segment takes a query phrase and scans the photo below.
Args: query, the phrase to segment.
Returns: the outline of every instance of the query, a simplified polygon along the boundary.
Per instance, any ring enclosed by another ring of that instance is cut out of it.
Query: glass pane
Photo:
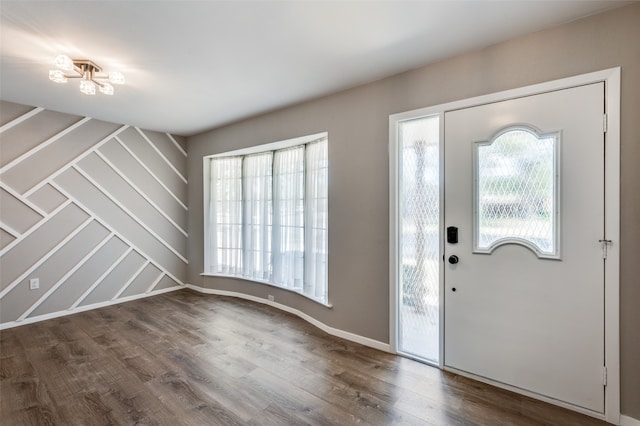
[[[437,363],[439,358],[439,276],[440,254],[439,165],[439,116],[433,116],[403,122],[399,124],[399,226],[400,238],[399,245],[400,285],[398,302],[399,320],[398,351],[422,359]]]
[[[328,142],[326,138],[320,141],[308,144],[306,148],[306,189],[305,193],[306,199],[305,250],[305,269],[304,294],[326,304],[328,300],[327,289],[328,233]]]
[[[228,157],[213,159],[211,163],[211,192],[210,207],[212,230],[211,241],[212,247],[211,272],[227,274],[240,274],[242,266],[242,157]]]
[[[274,260],[274,273],[273,282],[278,285],[298,291],[302,291],[303,287],[304,259],[304,203],[305,199],[304,192],[304,166],[305,150],[304,145],[292,148],[276,151],[274,158],[274,249],[276,256]]]
[[[243,276],[264,280],[270,280],[272,271],[272,218],[273,214],[272,191],[272,168],[273,152],[269,152],[246,156],[243,163],[244,233],[243,250]]]
[[[555,165],[556,135],[547,135],[539,136],[532,131],[522,128],[502,132],[492,141],[476,144],[477,179],[476,192],[476,251],[489,252],[502,243],[512,243],[521,244],[533,250],[541,257],[553,257],[557,252],[557,243],[555,239],[556,220],[555,205],[556,169]]]

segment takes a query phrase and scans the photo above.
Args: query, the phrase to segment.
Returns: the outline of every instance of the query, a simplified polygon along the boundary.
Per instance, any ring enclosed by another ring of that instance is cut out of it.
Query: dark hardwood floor
[[[10,329],[0,332],[0,425],[12,425],[227,425],[360,424],[383,425],[603,425],[607,423],[408,360],[330,336],[299,318],[264,305],[239,299],[198,294],[188,289],[163,295]]]

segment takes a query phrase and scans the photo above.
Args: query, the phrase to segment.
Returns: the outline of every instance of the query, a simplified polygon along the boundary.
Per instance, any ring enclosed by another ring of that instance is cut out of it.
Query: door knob
[[[454,255],[452,255],[448,258],[448,262],[451,264],[456,264],[460,261],[459,260],[458,256]]]

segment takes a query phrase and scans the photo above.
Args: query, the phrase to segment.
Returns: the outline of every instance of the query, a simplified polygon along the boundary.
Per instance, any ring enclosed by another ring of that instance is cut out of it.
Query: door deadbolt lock
[[[447,243],[452,244],[457,244],[458,242],[458,228],[454,226],[450,226],[446,228]]]

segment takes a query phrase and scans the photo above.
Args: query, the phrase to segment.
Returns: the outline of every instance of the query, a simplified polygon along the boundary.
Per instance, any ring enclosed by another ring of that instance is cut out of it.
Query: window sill
[[[278,289],[294,293],[307,299],[318,304],[328,308],[333,308],[333,305],[327,302],[327,303],[321,301],[313,298],[293,289],[282,287],[265,280],[261,280],[254,278],[250,278],[233,275],[220,274],[210,273],[202,273],[199,275],[207,277],[227,278],[245,281],[261,284],[267,285]]]

